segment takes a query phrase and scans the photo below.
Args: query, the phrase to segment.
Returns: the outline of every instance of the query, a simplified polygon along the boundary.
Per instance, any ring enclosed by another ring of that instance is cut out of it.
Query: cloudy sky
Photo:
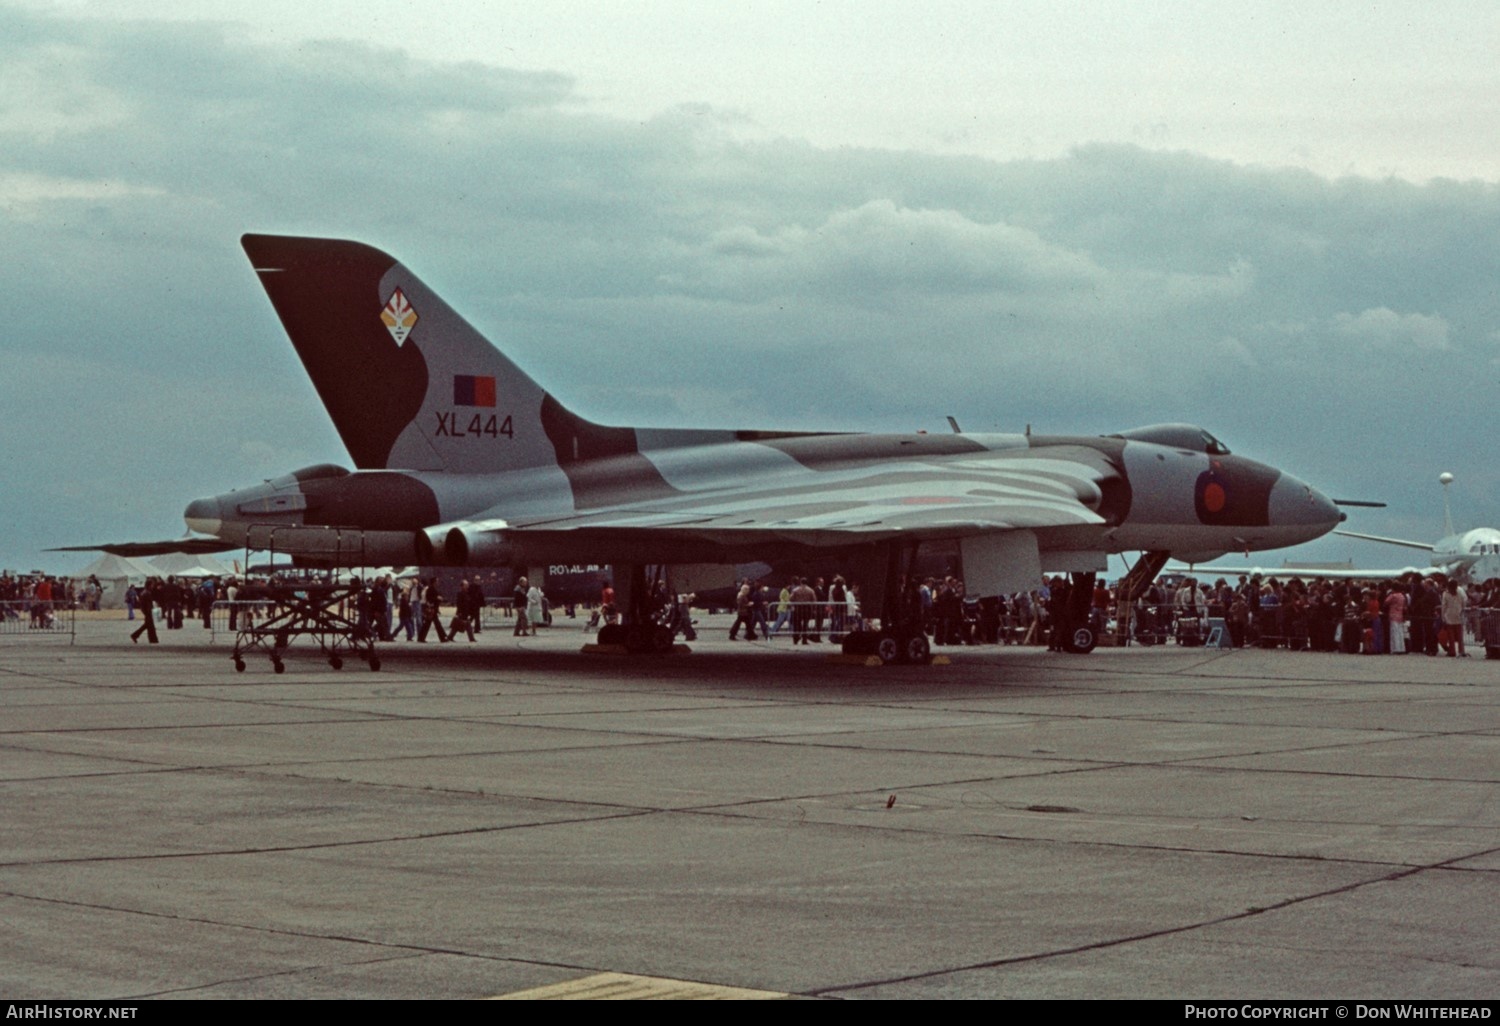
[[[1288,469],[1336,496],[1387,499],[1390,509],[1358,514],[1358,529],[1432,540],[1442,525],[1438,471],[1451,470],[1458,526],[1500,523],[1500,468],[1491,427],[1500,360],[1500,7],[1486,3],[1049,3],[765,2],[293,3],[0,2],[0,252],[7,314],[0,337],[0,399],[8,428],[0,462],[0,567],[69,570],[91,557],[41,553],[49,545],[179,535],[185,502],[318,461],[349,462],[236,241],[244,231],[340,235],[395,253],[572,408],[598,421],[639,425],[942,431],[950,413],[968,430],[1106,433],[1163,419],[1200,422],[1242,453]],[[1336,539],[1293,555],[1389,566],[1410,556]]]

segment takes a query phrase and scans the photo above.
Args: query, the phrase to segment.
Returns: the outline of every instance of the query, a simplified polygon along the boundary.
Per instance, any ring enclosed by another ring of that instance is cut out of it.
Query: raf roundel
[[[1210,461],[1209,468],[1199,475],[1194,488],[1194,505],[1199,522],[1206,524],[1223,524],[1232,521],[1230,480],[1222,461],[1215,459]]]
[[[1222,512],[1226,502],[1226,496],[1223,486],[1217,482],[1211,481],[1203,489],[1203,502],[1206,509],[1212,513]]]

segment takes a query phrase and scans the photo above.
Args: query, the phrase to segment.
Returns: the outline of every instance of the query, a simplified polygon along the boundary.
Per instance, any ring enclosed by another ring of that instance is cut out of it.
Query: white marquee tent
[[[75,582],[85,582],[91,575],[98,580],[102,589],[100,607],[108,609],[120,609],[125,607],[125,593],[130,584],[143,585],[147,577],[160,575],[160,571],[143,560],[106,553],[82,569],[70,575]]]

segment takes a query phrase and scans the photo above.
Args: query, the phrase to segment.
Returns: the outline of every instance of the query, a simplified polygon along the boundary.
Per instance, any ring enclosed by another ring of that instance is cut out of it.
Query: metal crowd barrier
[[[76,633],[75,612],[70,604],[56,602],[40,602],[32,600],[13,600],[0,602],[0,637],[29,638],[66,637],[71,645]]]
[[[486,625],[498,624],[502,621],[514,622],[514,612],[511,599],[487,599],[481,610],[481,622]]]
[[[227,633],[232,637],[246,627],[246,618],[251,623],[261,623],[276,613],[278,607],[270,601],[269,600],[235,601],[219,600],[214,602],[210,614],[209,629],[216,642],[218,634]],[[203,629],[201,617],[195,609],[191,618],[184,618],[184,629]],[[161,629],[159,616],[157,629]]]
[[[1470,631],[1477,644],[1484,646],[1487,658],[1500,660],[1500,609],[1480,608],[1482,609],[1471,610]]]

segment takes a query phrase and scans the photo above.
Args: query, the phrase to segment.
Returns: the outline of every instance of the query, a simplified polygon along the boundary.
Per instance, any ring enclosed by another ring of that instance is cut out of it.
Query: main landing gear
[[[910,627],[904,631],[896,628],[873,631],[859,631],[848,634],[843,643],[842,650],[846,655],[877,656],[885,665],[900,664],[924,665],[931,662],[932,656],[930,641],[918,624],[914,632]]]
[[[597,636],[597,645],[622,645],[630,654],[666,654],[672,652],[674,645],[674,634],[670,628],[657,624],[646,622],[625,624],[607,624],[600,627]]]
[[[1062,632],[1060,640],[1063,651],[1075,654],[1087,654],[1093,651],[1098,642],[1099,631],[1102,625],[1096,623],[1093,616],[1092,601],[1097,576],[1092,572],[1082,573],[1072,573],[1064,614],[1065,619],[1054,628]]]
[[[877,631],[855,631],[846,635],[842,645],[843,654],[857,656],[877,656],[883,664],[925,665],[932,661],[931,643],[923,629],[919,598],[910,571],[917,551],[915,545],[891,545],[887,555],[881,606],[881,629]]]
[[[652,582],[648,582],[644,564],[620,564],[615,567],[616,602],[623,615],[623,622],[602,625],[597,632],[596,644],[602,646],[621,646],[630,654],[671,654],[675,649],[676,630],[661,622],[663,611],[654,604]]]

